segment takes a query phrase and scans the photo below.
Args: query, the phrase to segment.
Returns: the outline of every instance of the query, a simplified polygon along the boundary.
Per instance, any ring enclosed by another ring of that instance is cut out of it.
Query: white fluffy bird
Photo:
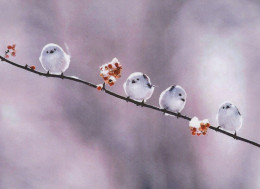
[[[232,102],[226,101],[220,107],[217,115],[217,119],[219,127],[221,127],[229,131],[235,131],[235,134],[234,134],[236,137],[236,131],[240,129],[242,125],[242,117],[238,109]]]
[[[149,99],[152,95],[154,91],[154,85],[152,85],[150,79],[147,75],[140,72],[134,72],[136,73],[132,73],[127,79],[123,86],[125,92],[128,97],[137,101],[144,102]]]
[[[181,86],[177,85],[172,85],[174,86],[171,86],[166,89],[160,94],[159,101],[160,108],[163,109],[177,113],[180,113],[183,109],[186,103],[186,101],[187,95],[185,91]]]
[[[40,56],[39,59],[43,68],[49,73],[56,74],[61,74],[68,69],[70,62],[70,56],[64,52],[64,51],[60,46],[56,44],[51,43],[46,45],[43,48]]]

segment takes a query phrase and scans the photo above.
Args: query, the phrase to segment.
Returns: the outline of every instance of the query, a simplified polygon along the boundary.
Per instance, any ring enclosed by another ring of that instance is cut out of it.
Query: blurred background
[[[159,112],[135,106],[78,83],[60,79],[40,77],[2,62],[0,66],[0,189],[26,188],[39,189],[51,188],[136,189],[197,188],[201,189],[236,188],[260,188],[260,149],[211,130],[205,136],[191,136],[187,121],[165,116]],[[238,135],[260,143],[258,118],[260,113],[259,99],[260,93],[260,55],[259,51],[260,37],[260,2],[256,0],[200,0],[196,1],[172,0],[140,0],[122,1],[118,0],[44,1],[35,1],[1,0],[0,5],[0,51],[3,56],[7,45],[16,44],[17,55],[9,59],[23,65],[35,65],[37,70],[44,71],[38,59],[43,46],[49,43],[57,43],[65,49],[66,42],[72,57],[70,67],[64,75],[75,76],[97,84],[102,83],[99,73],[99,66],[117,57],[123,66],[123,74],[114,87],[108,88],[124,96],[123,83],[132,72],[140,71],[149,75],[153,83],[159,86],[148,103],[157,106],[160,93],[170,85],[179,84],[186,90],[188,97],[186,106],[182,113],[202,119],[208,118],[212,125],[216,126],[216,114],[221,103],[226,100],[231,100],[237,105],[244,118],[243,128],[238,131]]]

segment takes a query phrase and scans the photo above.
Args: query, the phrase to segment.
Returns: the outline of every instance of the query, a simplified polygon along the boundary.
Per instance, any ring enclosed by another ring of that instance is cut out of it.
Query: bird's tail
[[[65,47],[68,55],[71,57],[71,52],[70,54],[69,48],[66,42],[64,42]]]

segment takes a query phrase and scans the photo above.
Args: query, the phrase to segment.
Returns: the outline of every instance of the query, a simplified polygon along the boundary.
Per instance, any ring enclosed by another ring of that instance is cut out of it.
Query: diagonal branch
[[[1,61],[3,61],[14,66],[25,70],[41,76],[57,78],[71,80],[80,83],[82,83],[93,88],[97,88],[97,85],[94,84],[80,79],[75,77],[62,75],[58,75],[40,72],[30,68],[28,65],[23,66],[9,60],[1,56],[0,57]],[[189,121],[192,119],[191,118],[185,115],[179,113],[175,113],[167,110],[161,109],[158,107],[154,106],[144,103],[136,101],[120,95],[109,90],[104,87],[103,90],[106,93],[110,95],[125,101],[128,102],[130,102],[137,105],[138,106],[144,107],[172,115],[176,116],[177,118],[181,118]],[[226,131],[220,129],[216,127],[210,126],[209,128],[223,134],[234,138],[234,139],[242,141],[250,144],[260,148],[260,144],[257,143],[253,141],[248,140],[248,139],[237,136]]]

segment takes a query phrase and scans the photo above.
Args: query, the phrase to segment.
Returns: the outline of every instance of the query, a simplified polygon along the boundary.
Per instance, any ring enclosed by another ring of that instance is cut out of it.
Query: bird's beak
[[[229,109],[230,107],[231,106],[227,106],[226,109]]]
[[[50,54],[54,53],[54,50],[52,50],[51,49]]]
[[[185,99],[183,98],[180,99],[184,102],[185,102]]]

